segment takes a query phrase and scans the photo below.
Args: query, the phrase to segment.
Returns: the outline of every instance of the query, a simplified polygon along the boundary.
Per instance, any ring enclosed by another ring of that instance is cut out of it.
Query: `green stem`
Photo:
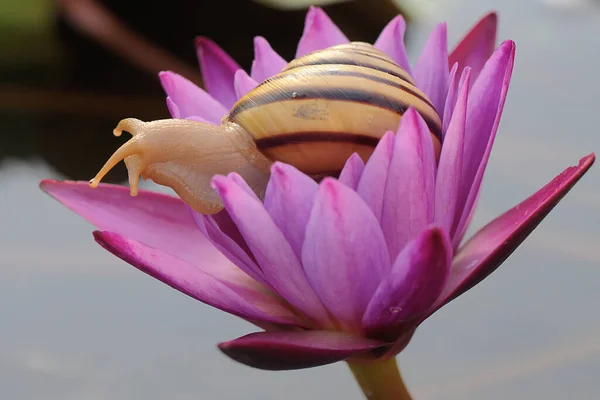
[[[356,380],[360,386],[367,399],[372,400],[410,400],[412,399],[403,381],[395,359],[394,357],[383,361],[367,362],[357,361],[347,362]]]

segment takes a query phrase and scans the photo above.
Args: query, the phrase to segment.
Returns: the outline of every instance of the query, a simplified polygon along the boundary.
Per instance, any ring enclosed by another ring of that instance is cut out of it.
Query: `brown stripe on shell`
[[[404,114],[411,104],[404,103],[400,99],[380,94],[367,90],[338,87],[333,88],[311,87],[286,85],[285,90],[272,90],[264,94],[248,95],[240,100],[234,107],[229,115],[229,119],[235,121],[236,116],[246,110],[268,104],[282,101],[314,99],[333,100],[337,100],[349,102],[366,104],[388,110],[400,115]],[[432,133],[441,141],[442,137],[442,130],[439,121],[435,121],[430,117],[421,113],[422,116]]]
[[[261,150],[292,144],[295,144],[311,142],[341,142],[352,143],[374,147],[376,146],[380,139],[381,138],[357,134],[351,134],[343,132],[295,132],[293,133],[289,133],[262,138],[255,140],[257,147]]]

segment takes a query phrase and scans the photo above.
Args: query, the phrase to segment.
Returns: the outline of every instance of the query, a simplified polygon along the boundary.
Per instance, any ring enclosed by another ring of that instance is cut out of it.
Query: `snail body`
[[[351,154],[356,152],[366,161],[383,135],[388,131],[397,129],[403,113],[411,106],[419,112],[429,127],[437,155],[441,146],[441,121],[434,107],[424,93],[417,88],[411,76],[384,53],[367,43],[353,42],[310,53],[292,61],[278,74],[266,80],[240,99],[223,119],[220,126],[196,121],[174,119],[145,122],[134,119],[126,119],[120,122],[115,131],[118,136],[123,129],[132,133],[133,138],[116,151],[90,184],[95,187],[108,170],[124,159],[128,169],[132,196],[136,194],[139,176],[173,188],[182,199],[198,212],[208,214],[218,212],[223,206],[209,183],[214,174],[239,173],[260,198],[263,194],[269,177],[271,164],[276,160],[290,164],[312,176],[337,175]]]

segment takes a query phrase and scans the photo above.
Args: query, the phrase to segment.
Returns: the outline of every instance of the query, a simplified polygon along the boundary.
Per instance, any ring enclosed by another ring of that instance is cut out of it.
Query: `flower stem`
[[[372,400],[410,400],[412,399],[403,381],[395,357],[386,360],[371,362],[349,361],[348,364],[356,380],[360,386],[367,399]]]

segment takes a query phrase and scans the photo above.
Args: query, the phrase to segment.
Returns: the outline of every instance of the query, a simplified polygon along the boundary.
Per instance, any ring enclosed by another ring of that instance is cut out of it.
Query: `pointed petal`
[[[296,331],[294,332],[260,332],[247,335],[231,341],[219,344],[220,350],[234,360],[251,367],[266,370],[290,370],[314,367],[341,361],[349,357],[388,345],[386,343],[351,335],[346,333],[333,331]]]
[[[359,325],[365,309],[379,283],[388,272],[391,267],[385,241],[378,222],[367,205],[353,190],[331,178],[325,178],[320,185],[308,223],[304,245],[302,251],[302,261],[309,281],[323,303],[338,321],[349,329],[356,329]]]
[[[594,153],[582,158],[577,166],[569,167],[533,195],[491,222],[474,235],[460,250],[455,258],[453,268],[449,282],[437,303],[437,309],[471,288],[488,276],[511,255],[513,251],[517,248],[570,190],[592,165],[595,159]]]
[[[237,98],[241,98],[249,92],[258,86],[258,83],[247,74],[243,69],[239,69],[235,74],[234,79],[234,86]]]
[[[332,46],[350,42],[347,38],[324,11],[318,7],[311,6],[307,13],[303,34],[298,44],[296,55],[297,58],[311,52],[327,48]]]
[[[93,234],[97,242],[108,251],[142,271],[175,289],[199,301],[248,320],[287,325],[302,325],[301,321],[288,309],[267,291],[263,291],[259,286],[254,287],[233,281],[228,281],[220,279],[185,262],[174,256],[111,232],[101,232],[97,231]]]
[[[206,91],[215,99],[221,103],[228,111],[237,100],[234,85],[234,76],[236,71],[241,68],[230,56],[215,43],[209,39],[204,37],[196,37],[196,50]]]
[[[380,140],[371,156],[366,164],[358,185],[357,192],[371,209],[376,218],[380,221],[381,219],[384,192],[390,163],[394,147],[395,136],[394,132],[388,131]]]
[[[216,175],[213,179],[213,186],[222,199],[226,209],[236,225],[263,272],[266,279],[274,289],[292,305],[319,322],[326,323],[328,319],[325,309],[308,283],[299,260],[291,246],[258,199],[248,193],[229,178]]]
[[[449,55],[449,64],[459,63],[459,71],[468,66],[472,68],[472,82],[474,82],[479,75],[484,65],[495,49],[496,43],[498,20],[496,12],[491,12],[486,15],[470,30]]]
[[[364,161],[362,159],[357,153],[353,153],[348,159],[345,164],[339,176],[338,181],[345,184],[349,187],[355,190],[357,189],[360,179],[365,167]]]
[[[271,177],[267,186],[264,204],[265,208],[294,250],[299,260],[301,259],[301,252],[305,237],[306,228],[318,188],[318,184],[311,178],[290,165],[277,162],[271,167]]]
[[[448,90],[445,102],[443,115],[442,120],[442,134],[444,139],[453,113],[457,98],[457,93],[460,86],[458,80],[457,73],[458,69],[458,65],[456,62],[451,69],[449,76],[449,83]]]
[[[448,88],[449,71],[447,45],[447,31],[446,24],[443,23],[436,26],[429,38],[415,66],[414,77],[417,87],[423,91],[431,101],[440,116],[443,112]]]
[[[190,215],[186,204],[178,198],[162,194],[141,190],[136,197],[130,196],[128,188],[119,185],[101,184],[93,190],[87,182],[80,182],[45,180],[39,185],[48,194],[101,230],[110,231],[154,248],[173,254],[185,262],[203,269],[216,276],[221,273],[229,274],[231,270],[238,271],[237,267],[232,264],[213,246],[196,226]]]
[[[364,331],[381,330],[393,327],[404,321],[413,319],[422,315],[430,309],[442,291],[447,281],[450,271],[452,259],[452,249],[449,237],[446,232],[437,227],[427,229],[421,233],[403,249],[397,258],[388,276],[382,281],[370,302],[364,315],[362,322]]]
[[[470,69],[466,68],[463,72],[464,80],[461,78],[463,82],[458,98],[456,107],[452,116],[441,153],[437,172],[435,192],[435,223],[442,227],[446,231],[451,232],[451,229],[460,216],[456,211],[457,199],[460,190],[462,166],[463,162],[463,152],[465,128],[467,112],[467,106]]]
[[[254,38],[254,54],[255,54],[251,69],[251,77],[257,82],[261,82],[272,76],[276,75],[278,73],[287,65],[287,61],[284,59],[273,49],[265,38],[259,36]]]
[[[511,78],[514,63],[515,45],[513,41],[506,41],[496,51],[489,60],[469,93],[468,110],[466,125],[461,190],[457,206],[462,211],[456,232],[451,232],[455,246],[459,243],[465,232],[474,209],[475,204],[500,121]]]
[[[381,227],[385,237],[391,259],[394,260],[405,245],[427,226],[433,222],[434,212],[435,170],[436,166],[434,150],[429,129],[423,119],[414,108],[409,108],[402,118],[396,139],[385,188],[381,222]]]
[[[411,69],[404,42],[404,38],[406,26],[405,20],[402,15],[398,15],[394,19],[390,21],[382,31],[375,43],[375,47],[389,55],[396,63],[412,75]]]
[[[173,118],[187,118],[191,116],[198,116],[214,124],[220,124],[221,118],[229,111],[225,108],[216,100],[203,90],[185,78],[173,72],[166,71],[158,73],[162,85],[168,97],[168,105],[170,101],[175,104],[179,114],[177,117],[173,115],[173,110],[169,107]]]

